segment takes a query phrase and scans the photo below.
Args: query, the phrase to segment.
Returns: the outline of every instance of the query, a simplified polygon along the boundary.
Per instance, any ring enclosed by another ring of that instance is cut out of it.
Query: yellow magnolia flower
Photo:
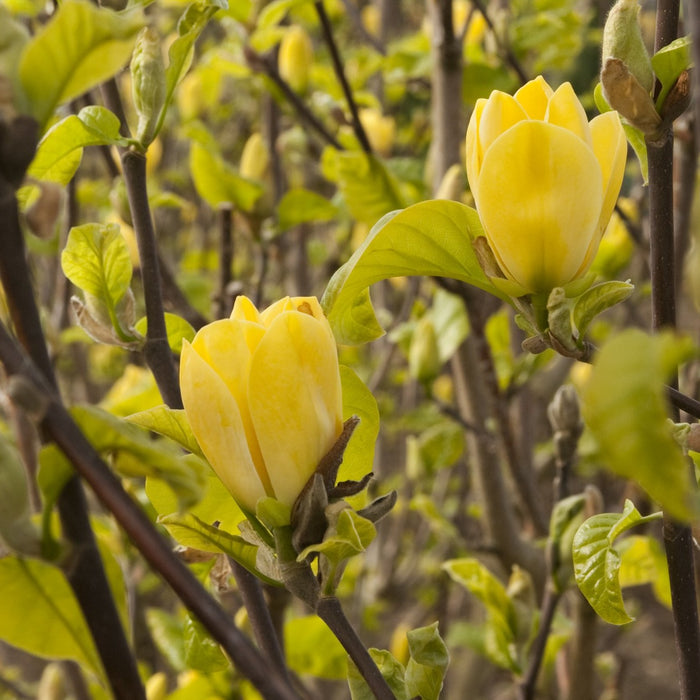
[[[466,134],[466,162],[468,179],[488,242],[505,276],[527,293],[547,292],[583,276],[591,264],[616,202],[623,178],[627,148],[625,135],[617,113],[609,112],[594,118],[590,123],[570,84],[565,82],[555,92],[541,76],[526,84],[513,96],[497,91],[476,103]]]
[[[342,431],[342,397],[336,345],[329,325],[315,297],[283,298],[260,313],[247,297],[237,297],[230,319],[212,322],[198,331],[191,345],[183,342],[180,376],[184,409],[195,437],[215,472],[242,507],[254,513],[258,499],[269,496],[291,506],[323,457],[336,441]]]

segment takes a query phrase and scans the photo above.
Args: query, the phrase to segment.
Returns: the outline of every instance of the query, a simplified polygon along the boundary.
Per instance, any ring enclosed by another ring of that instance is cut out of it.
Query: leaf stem
[[[321,596],[318,601],[315,611],[339,640],[360,672],[372,692],[378,700],[397,700],[375,663],[346,616],[337,597],[333,596]]]

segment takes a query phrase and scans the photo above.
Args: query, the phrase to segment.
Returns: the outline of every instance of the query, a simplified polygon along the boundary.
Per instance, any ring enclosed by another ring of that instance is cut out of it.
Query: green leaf
[[[450,359],[459,346],[469,333],[469,324],[463,302],[459,297],[439,288],[435,293],[431,307],[427,314],[432,320],[436,334],[440,361],[444,363]]]
[[[223,553],[232,558],[253,574],[267,583],[274,585],[278,585],[279,577],[275,577],[270,558],[264,559],[264,552],[260,552],[260,566],[258,566],[259,547],[248,543],[240,537],[203,522],[201,519],[191,514],[178,515],[174,513],[169,515],[159,517],[158,522],[163,525],[177,542],[185,546],[202,551],[214,553]]]
[[[110,322],[115,330],[123,332],[118,306],[129,290],[133,269],[128,247],[116,224],[86,224],[71,229],[61,259],[62,268],[67,278],[85,292],[87,305],[100,322]],[[103,314],[107,315],[107,319],[100,318]]]
[[[172,101],[175,90],[177,86],[189,69],[192,61],[195,42],[209,21],[218,10],[228,8],[227,0],[196,0],[187,7],[178,22],[177,29],[178,36],[171,44],[168,52],[169,62],[165,75],[166,85],[164,102],[153,134],[160,132],[168,108]]]
[[[375,339],[383,333],[371,308],[367,288],[379,280],[408,275],[443,276],[461,280],[502,297],[483,272],[472,247],[471,240],[483,233],[477,212],[461,203],[444,200],[432,200],[413,205],[404,210],[388,214],[376,224],[358,250],[332,277],[323,296],[322,305],[339,343],[358,344]]]
[[[129,59],[138,33],[143,25],[142,12],[130,10],[120,14],[82,0],[68,0],[61,4],[49,22],[30,42],[23,53],[19,67],[20,78],[31,109],[31,114],[37,121],[42,129],[53,113],[57,106],[80,95],[114,75]]]
[[[664,382],[678,364],[695,354],[690,339],[678,339],[667,333],[651,337],[639,330],[631,329],[617,334],[602,348],[595,359],[590,378],[582,394],[582,411],[586,424],[597,441],[601,460],[607,469],[618,475],[635,481],[673,517],[686,521],[691,520],[697,511],[688,465],[668,426]]]
[[[320,194],[301,188],[297,188],[287,191],[278,205],[278,211],[279,229],[283,231],[303,223],[320,222],[329,221],[338,215],[337,207]]]
[[[141,412],[129,415],[127,420],[146,429],[169,438],[183,447],[190,452],[204,458],[188,422],[184,409],[172,409],[164,404]]]
[[[639,161],[644,185],[648,184],[648,157],[645,138],[643,133],[638,129],[628,124],[622,120],[624,130],[628,141],[632,147]],[[598,83],[594,90],[594,99],[596,106],[601,114],[612,110],[603,95],[601,83]]]
[[[355,372],[351,368],[341,365],[340,370],[343,404],[343,421],[353,416],[359,417],[360,421],[353,434],[343,456],[343,462],[340,468],[338,480],[360,480],[367,474],[372,471],[375,447],[379,429],[380,418],[376,400],[371,392]]]
[[[443,566],[451,578],[471,592],[485,606],[487,617],[484,642],[486,655],[495,664],[517,673],[521,671],[515,648],[515,642],[517,634],[517,619],[514,605],[507,593],[504,585],[477,560],[472,557],[446,561]]]
[[[311,0],[275,0],[267,4],[261,11],[257,20],[257,26],[262,29],[267,28],[280,22],[290,10],[309,2]]]
[[[380,160],[361,151],[337,151],[329,147],[324,153],[324,171],[329,178],[336,182],[351,214],[356,220],[371,226],[389,212],[405,207],[406,203],[400,193],[396,181]]]
[[[389,651],[370,648],[369,653],[395,696],[397,700],[410,700],[411,696],[407,688],[405,680],[405,670],[403,666]],[[348,659],[348,682],[352,700],[375,700],[375,695],[369,688],[366,682],[352,661]]]
[[[290,669],[301,676],[310,676],[332,680],[338,680],[346,678],[348,666],[346,653],[339,641],[322,620],[315,615],[287,619],[284,626],[284,632],[286,659]]]
[[[38,180],[49,181],[64,185],[71,180],[80,163],[84,147],[94,145],[125,145],[129,142],[119,136],[120,123],[117,117],[104,107],[91,106],[83,108],[77,115],[71,115],[52,126],[43,137],[37,147],[37,151],[28,171],[28,175]]]
[[[618,551],[621,558],[621,564],[619,572],[619,581],[622,588],[650,583],[657,600],[670,609],[672,605],[667,560],[662,547],[658,540],[645,534],[625,537],[618,546]]]
[[[547,549],[550,559],[550,566],[552,578],[556,591],[563,592],[568,585],[573,575],[572,553],[573,539],[575,535],[585,518],[585,508],[587,500],[585,494],[575,494],[557,502],[552,511],[550,522]]]
[[[158,649],[175,672],[180,672],[187,670],[183,634],[183,626],[182,621],[161,608],[148,608],[145,613],[146,622],[150,633]]]
[[[181,353],[183,340],[192,341],[195,335],[195,331],[191,324],[182,317],[172,313],[166,312],[164,314],[168,344],[172,352],[179,355]],[[147,330],[147,319],[144,315],[134,326],[134,329],[143,336],[146,336]]]
[[[691,47],[691,40],[690,35],[676,39],[662,48],[652,56],[651,62],[654,73],[661,83],[662,88],[656,99],[656,108],[661,109],[668,94],[673,87],[681,73],[692,66]]]
[[[573,310],[573,320],[580,338],[584,336],[590,324],[596,316],[615,305],[627,299],[634,292],[634,285],[627,282],[615,281],[610,281],[595,285],[582,294],[576,301]]]
[[[410,653],[410,658],[406,668],[406,684],[410,697],[420,696],[424,700],[439,700],[444,678],[449,661],[449,654],[447,648],[438,631],[438,621],[431,625],[412,630],[407,633]]]
[[[364,551],[376,535],[376,529],[373,523],[360,515],[351,508],[344,508],[338,516],[334,534],[325,537],[321,543],[308,546],[297,556],[297,561],[303,562],[309,554],[316,553],[323,554],[329,561],[332,568],[336,568],[344,561]]]
[[[264,190],[261,185],[239,175],[217,155],[211,152],[197,142],[192,142],[190,150],[190,170],[197,192],[213,209],[223,204],[232,204],[245,211],[251,211]]]
[[[70,586],[62,571],[54,566],[39,560],[21,558],[10,555],[0,559],[0,588],[5,603],[0,620],[0,638],[12,645],[40,657],[75,660],[100,677],[102,673],[102,667],[84,618]]]
[[[185,621],[183,633],[186,664],[188,668],[207,674],[228,668],[230,664],[217,642],[213,640],[202,624],[189,615]]]
[[[611,624],[620,625],[633,621],[626,611],[622,597],[619,577],[620,555],[613,546],[615,538],[633,526],[657,517],[656,515],[643,518],[630,501],[626,500],[623,513],[604,513],[593,516],[585,521],[575,534],[573,542],[573,558],[575,579],[580,590],[600,617]]]

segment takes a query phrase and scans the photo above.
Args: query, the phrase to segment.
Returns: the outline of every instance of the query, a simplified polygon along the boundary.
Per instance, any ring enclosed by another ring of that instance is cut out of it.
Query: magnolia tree
[[[700,15],[688,2],[679,39],[679,0],[659,0],[655,13],[626,0],[613,5],[565,0],[497,2],[356,0],[200,0],[168,3],[1,0],[0,22],[0,697],[54,699],[363,698],[653,698],[700,698],[700,648],[692,526],[697,517],[697,377],[698,233],[692,210],[696,165],[691,62],[700,45]]]

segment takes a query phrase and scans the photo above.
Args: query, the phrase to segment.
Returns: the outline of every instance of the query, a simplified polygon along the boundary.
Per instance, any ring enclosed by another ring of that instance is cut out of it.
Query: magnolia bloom
[[[569,82],[554,91],[541,76],[526,84],[513,96],[497,91],[477,102],[466,133],[466,165],[469,182],[489,245],[504,275],[522,288],[522,293],[546,292],[583,276],[590,266],[615,205],[623,178],[627,149],[625,134],[616,112],[608,112],[589,121]]]
[[[342,431],[342,395],[336,345],[329,325],[315,297],[283,298],[260,313],[247,297],[237,297],[230,319],[216,321],[200,329],[191,344],[184,343],[181,357],[180,378],[184,408],[193,433],[213,469],[240,505],[254,514],[258,499],[269,496],[291,506],[323,457],[333,445]]]

